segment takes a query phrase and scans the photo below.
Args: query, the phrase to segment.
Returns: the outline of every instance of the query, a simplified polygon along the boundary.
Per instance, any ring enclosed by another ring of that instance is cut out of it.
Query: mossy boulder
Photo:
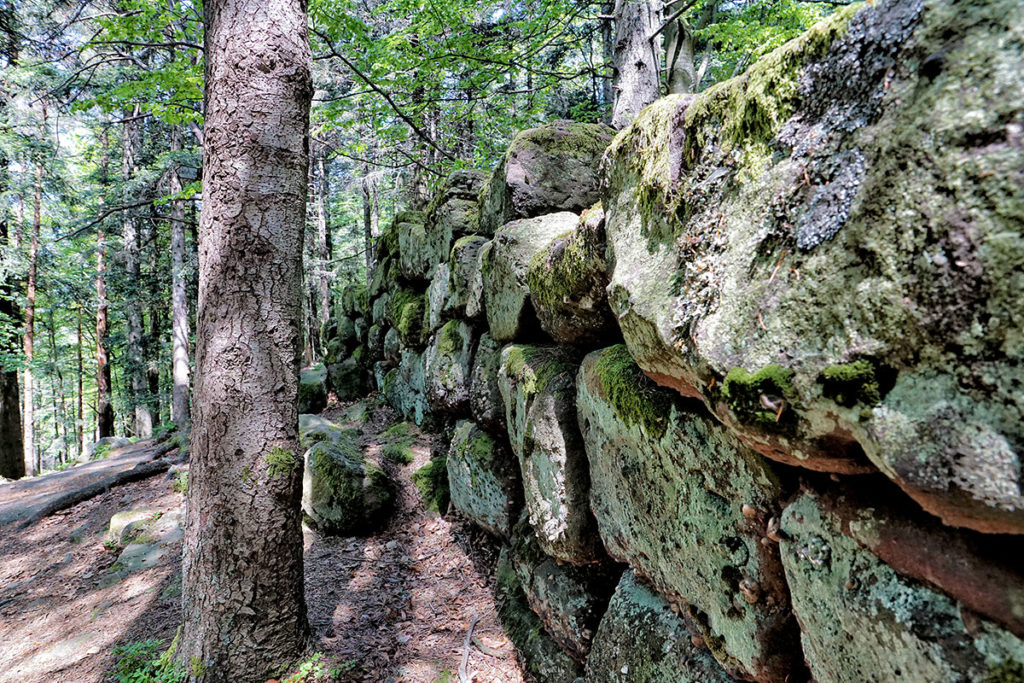
[[[140,535],[149,525],[154,520],[160,518],[160,512],[154,509],[146,508],[137,508],[129,510],[117,512],[110,518],[105,536],[105,542],[121,547],[128,545],[134,537]]]
[[[391,295],[388,291],[375,298],[370,308],[371,312],[371,324],[378,325],[387,321]]]
[[[422,425],[430,418],[431,414],[427,401],[423,358],[422,354],[406,349],[402,354],[398,367],[388,372],[380,386],[381,391],[390,405],[395,408],[404,419],[413,421],[418,425]]]
[[[350,349],[358,343],[358,336],[353,318],[343,315],[337,318],[337,335],[335,338],[343,349]]]
[[[545,629],[542,621],[532,610],[524,593],[510,557],[510,550],[506,547],[500,551],[496,573],[495,590],[498,600],[498,615],[504,631],[515,646],[524,669],[538,680],[547,683],[577,683],[577,679],[583,674],[583,667],[561,649]]]
[[[324,364],[328,366],[340,362],[345,358],[347,351],[345,347],[339,338],[333,337],[327,342],[324,357]]]
[[[566,344],[591,345],[608,341],[618,335],[618,328],[607,302],[606,289],[608,284],[603,210],[599,204],[581,214],[579,223],[572,232],[557,237],[543,250],[537,253],[531,261],[527,277],[531,301],[541,326],[557,343]]]
[[[586,666],[586,681],[596,683],[731,683],[737,680],[726,673],[706,648],[694,645],[690,638],[700,632],[693,623],[673,609],[666,600],[640,581],[631,569],[622,575],[598,628]]]
[[[577,123],[561,120],[518,133],[480,195],[480,234],[491,235],[509,221],[563,211],[579,212],[590,206],[600,198],[600,178],[598,167],[602,155],[612,138],[613,130],[601,124]]]
[[[438,240],[436,235],[428,236],[427,227],[422,223],[405,222],[399,225],[400,263],[402,277],[411,282],[425,282],[429,280],[435,266],[446,258],[448,251],[448,245],[442,244],[443,240]]]
[[[480,256],[481,250],[488,240],[481,236],[469,235],[456,240],[451,251],[448,264],[450,276],[448,308],[454,316],[474,318],[479,316],[483,311],[482,306],[475,306],[471,316],[467,310],[471,297],[482,295],[482,276]]]
[[[301,372],[297,398],[297,412],[302,413],[319,413],[327,407],[328,392],[327,381],[327,370],[321,363],[309,369]]]
[[[385,334],[383,342],[383,355],[385,360],[393,362],[397,362],[400,360],[402,347],[400,334],[396,328],[390,327]]]
[[[366,391],[365,383],[366,371],[362,363],[356,357],[350,357],[341,362],[329,365],[327,369],[330,386],[340,401],[348,401],[362,396]]]
[[[412,480],[420,495],[421,500],[426,508],[435,513],[444,514],[447,510],[450,502],[449,483],[448,484],[446,458],[442,456],[431,461],[413,473]]]
[[[607,232],[612,268],[609,298],[631,352],[651,378],[702,400],[751,447],[780,461],[826,471],[859,472],[874,466],[945,523],[993,533],[1024,533],[1024,490],[1020,446],[1024,441],[1024,317],[1019,301],[1024,282],[1024,132],[1024,82],[1020,43],[1004,40],[1024,27],[1020,2],[988,0],[967,7],[941,0],[929,3],[883,2],[846,7],[753,65],[744,75],[711,88],[693,99],[672,96],[654,104],[618,136],[608,152]],[[758,373],[774,366],[789,374],[772,392],[757,392],[758,410],[719,393],[732,370],[744,370],[748,387]]]
[[[529,299],[527,275],[531,262],[535,256],[545,250],[555,238],[574,229],[578,221],[578,216],[567,211],[526,219],[513,221],[503,226],[495,233],[490,249],[483,252],[482,279],[485,311],[491,336],[497,341],[508,342],[528,336],[537,324]]]
[[[477,346],[473,360],[470,390],[470,407],[474,419],[480,427],[490,432],[504,436],[506,432],[505,406],[498,380],[498,372],[501,362],[501,346],[491,338],[489,334],[483,333]]]
[[[464,420],[457,424],[447,456],[448,478],[452,503],[466,517],[492,534],[506,540],[510,538],[512,526],[522,506],[522,490],[518,463],[507,444],[485,432],[470,421]]]
[[[341,311],[344,315],[354,318],[362,316],[367,306],[367,286],[360,283],[349,283],[344,286],[339,298],[340,300]]]
[[[466,300],[465,317],[472,320],[480,319],[484,314],[484,265],[488,259],[489,253],[493,245],[492,241],[488,241],[481,246],[477,256],[468,265],[467,292]]]
[[[575,380],[578,367],[578,355],[571,349],[554,346],[508,345],[501,353],[498,381],[505,408],[510,444],[519,461],[522,476],[526,508],[542,549],[552,557],[575,564],[586,564],[604,557],[588,503],[590,480],[586,456],[576,419]]]
[[[384,342],[387,332],[386,322],[385,325],[372,325],[367,332],[367,347],[368,358],[373,361],[379,361],[384,359]]]
[[[393,257],[384,255],[377,253],[377,263],[369,277],[368,292],[369,297],[378,297],[385,293],[394,281],[389,276],[392,264],[397,262],[397,256]]]
[[[121,437],[102,437],[94,443],[87,445],[77,462],[86,462],[107,457],[114,451],[118,449],[131,444],[131,440]]]
[[[303,449],[307,449],[314,444],[322,441],[339,442],[346,438],[342,428],[329,420],[314,414],[299,414],[299,434],[300,444]]]
[[[393,291],[390,302],[389,321],[393,326],[404,347],[421,348],[423,340],[423,324],[426,305],[426,299],[423,293],[409,287],[403,287]]]
[[[344,437],[333,441],[319,441],[306,451],[302,501],[303,512],[316,528],[325,534],[350,536],[370,534],[380,529],[387,520],[393,506],[394,495],[392,486],[385,473],[380,467],[366,459],[352,440]]]
[[[474,337],[472,328],[465,321],[453,320],[447,323],[433,336],[424,353],[426,397],[433,412],[451,414],[469,414],[469,404],[472,354]]]
[[[778,504],[787,492],[766,459],[744,445],[696,403],[685,401],[671,391],[658,387],[639,370],[622,344],[587,355],[580,370],[576,406],[590,467],[591,505],[605,547],[614,558],[628,563],[665,595],[692,605],[706,642],[723,667],[734,675],[764,681],[786,681],[799,659],[795,626],[789,613],[787,592],[777,547],[762,542],[769,519],[778,514]]]
[[[1024,643],[1018,637],[969,612],[950,597],[912,579],[904,578],[845,533],[841,519],[820,505],[817,495],[807,491],[788,506],[782,515],[782,557],[792,597],[793,610],[801,627],[804,656],[815,681],[891,681],[896,670],[903,680],[938,681],[984,681],[1021,680],[998,677],[1009,670],[1021,671],[1024,664]],[[868,528],[876,522],[871,508],[864,508],[850,528]]]
[[[510,559],[532,610],[541,618],[549,635],[576,661],[584,663],[591,648],[591,643],[618,577],[613,568],[598,564],[582,567],[561,563],[541,551],[528,521],[525,516],[514,526]]]
[[[435,270],[426,294],[426,308],[423,323],[423,329],[426,334],[434,333],[445,321],[454,317],[451,305],[450,274],[449,265],[445,263],[440,263]]]

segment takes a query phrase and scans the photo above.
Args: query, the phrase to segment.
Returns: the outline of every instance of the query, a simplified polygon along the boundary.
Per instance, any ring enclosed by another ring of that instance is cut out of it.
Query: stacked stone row
[[[454,428],[447,463],[453,505],[502,544],[497,580],[506,627],[535,676],[550,681],[997,681],[1024,680],[1024,476],[1019,455],[1023,390],[1019,270],[1024,254],[1021,215],[1005,207],[1024,206],[1022,132],[1024,80],[999,77],[1021,63],[1020,46],[991,37],[991,27],[953,20],[947,6],[885,1],[844,10],[735,79],[698,98],[665,97],[614,138],[601,126],[559,122],[518,134],[494,175],[456,174],[426,214],[402,215],[379,246],[383,258],[369,289],[373,320],[368,349],[382,393],[408,418]],[[973,92],[1003,94],[967,100],[915,65],[932,49],[943,50],[943,69],[971,74]],[[1020,8],[993,0],[977,6],[993,25],[1023,26]],[[977,147],[980,131],[1007,142]],[[975,52],[950,48],[952,36]],[[980,50],[984,71],[970,68]]]

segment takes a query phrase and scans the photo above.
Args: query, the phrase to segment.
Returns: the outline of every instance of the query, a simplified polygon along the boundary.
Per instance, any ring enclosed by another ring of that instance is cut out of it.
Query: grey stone
[[[471,421],[462,420],[456,426],[447,457],[448,478],[452,504],[465,516],[492,534],[506,540],[511,537],[511,530],[522,504],[522,490],[518,463],[507,444],[483,431]]]

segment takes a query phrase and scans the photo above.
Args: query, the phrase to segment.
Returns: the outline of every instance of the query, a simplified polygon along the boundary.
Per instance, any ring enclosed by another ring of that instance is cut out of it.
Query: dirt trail
[[[431,437],[415,433],[413,464],[401,465],[380,459],[398,486],[400,504],[386,530],[370,538],[327,538],[305,528],[306,592],[313,638],[307,654],[322,653],[321,670],[337,675],[331,680],[430,683],[440,680],[455,681],[470,624],[476,621],[472,636],[483,647],[470,646],[467,673],[478,682],[513,683],[524,681],[511,645],[498,623],[491,587],[494,559],[479,531],[457,520],[426,511],[410,476],[430,459]],[[180,540],[174,537],[155,563],[130,571],[104,541],[111,516],[120,511],[143,509],[167,521],[182,509],[183,496],[172,489],[173,478],[161,475],[117,488],[17,532],[15,521],[29,515],[9,512],[9,523],[0,523],[0,682],[103,681],[112,664],[111,649],[118,644],[152,638],[170,642],[180,618]],[[0,484],[0,510],[36,509],[68,484],[99,475],[88,465],[23,483]],[[378,458],[383,445],[378,436],[394,419],[389,409],[373,407],[362,424],[345,424],[340,406],[324,412],[325,417],[362,430],[361,443],[369,456]],[[103,463],[126,469],[149,457],[150,449],[123,449]]]

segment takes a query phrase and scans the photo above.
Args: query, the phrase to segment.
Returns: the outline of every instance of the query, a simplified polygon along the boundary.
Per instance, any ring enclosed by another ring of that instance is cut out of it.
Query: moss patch
[[[567,373],[574,374],[577,368],[576,363],[547,347],[538,347],[526,345],[512,345],[505,352],[505,371],[515,382],[518,387],[528,396],[544,391],[552,379]]]
[[[1007,659],[991,670],[984,680],[984,683],[1024,683],[1024,664],[1015,660]]]
[[[772,363],[751,374],[743,368],[734,368],[727,373],[722,385],[722,394],[736,418],[745,424],[754,424],[776,430],[791,427],[795,422],[795,414],[792,409],[792,403],[795,398],[795,393],[792,386],[793,371]]]
[[[610,142],[611,130],[601,124],[580,123],[569,121],[560,121],[520,132],[510,144],[509,153],[524,147],[534,147],[550,155],[561,155],[581,159],[590,159],[599,157]]]
[[[268,478],[272,480],[282,476],[287,477],[301,465],[293,453],[276,446],[269,453],[264,456],[264,460],[267,465],[267,470]]]
[[[412,479],[417,488],[426,507],[430,510],[440,513],[444,512],[449,505],[450,497],[447,473],[447,458],[443,457],[434,460],[418,470],[412,475]]]
[[[656,439],[662,438],[666,431],[672,402],[668,394],[645,375],[632,358],[625,345],[619,344],[606,350],[595,365],[595,369],[600,379],[601,390],[605,397],[614,407],[617,415],[628,424],[641,427],[650,436]]]
[[[463,338],[460,332],[462,324],[459,320],[452,320],[445,324],[439,332],[438,350],[441,355],[448,356],[452,356],[460,352],[463,346]]]
[[[877,405],[881,400],[881,390],[875,367],[869,360],[858,360],[852,363],[830,366],[820,373],[818,380],[823,386],[823,395],[828,398],[845,407],[852,407],[858,403],[870,405]]]
[[[423,318],[426,310],[425,299],[424,295],[407,288],[400,288],[393,293],[390,303],[390,317],[403,342],[407,344],[417,343],[421,335]]]

